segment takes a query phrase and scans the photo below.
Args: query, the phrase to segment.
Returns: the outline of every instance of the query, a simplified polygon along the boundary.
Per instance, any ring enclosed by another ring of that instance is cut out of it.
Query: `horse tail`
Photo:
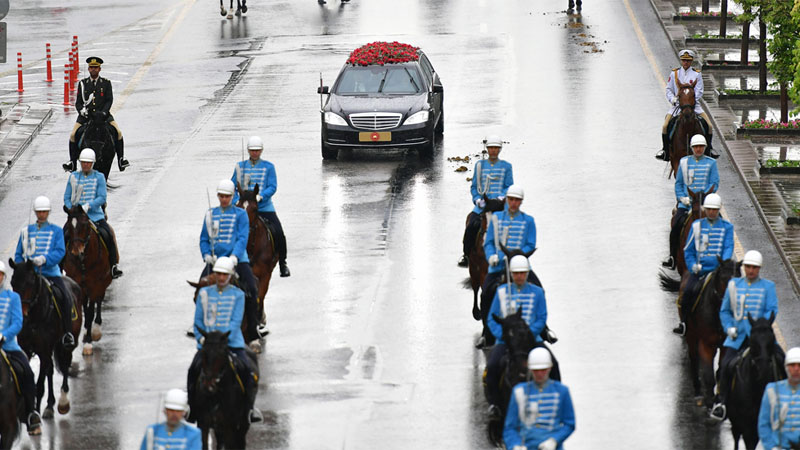
[[[669,274],[662,270],[661,269],[659,276],[661,287],[665,290],[669,292],[678,292],[680,289],[681,280],[672,278]]]
[[[57,344],[54,350],[54,356],[56,369],[65,377],[69,377],[69,370],[71,365],[72,359],[72,352],[68,350],[64,349],[63,345]]]
[[[467,289],[471,290],[472,288],[471,279],[472,278],[468,277],[461,281],[461,286],[463,289]]]

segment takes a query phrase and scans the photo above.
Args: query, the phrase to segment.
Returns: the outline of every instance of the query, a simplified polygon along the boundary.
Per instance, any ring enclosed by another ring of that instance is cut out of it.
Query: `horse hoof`
[[[99,341],[102,337],[102,333],[101,326],[98,324],[93,324],[91,331],[92,339],[94,341]]]
[[[257,340],[253,340],[248,344],[250,349],[255,353],[259,355],[262,351],[262,347],[259,341]]]
[[[227,19],[232,19],[233,17],[233,15],[229,13],[227,16]]]
[[[44,419],[50,419],[54,417],[54,411],[52,407],[46,407],[41,417]]]
[[[93,354],[93,348],[92,344],[88,343],[84,345],[82,352],[83,356],[89,356]]]
[[[31,436],[37,436],[42,434],[42,430],[41,426],[40,426],[28,431],[28,434]]]
[[[221,8],[220,11],[221,16],[225,16],[227,13],[227,11],[223,8]]]
[[[63,415],[68,413],[70,411],[71,407],[67,394],[67,393],[62,390],[60,396],[58,404],[58,412]]]
[[[245,5],[242,5],[242,8],[241,9],[242,13],[246,13],[248,9],[249,8]]]
[[[475,308],[473,308],[472,313],[473,318],[477,321],[480,320],[481,320],[481,313],[479,309]]]

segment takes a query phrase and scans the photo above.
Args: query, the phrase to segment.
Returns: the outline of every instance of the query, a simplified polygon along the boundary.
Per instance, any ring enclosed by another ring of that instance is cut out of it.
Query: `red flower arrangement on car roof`
[[[417,61],[419,58],[419,48],[407,44],[396,42],[384,42],[379,41],[366,44],[354,50],[350,55],[347,61],[347,64],[364,66],[373,65],[379,65]]]

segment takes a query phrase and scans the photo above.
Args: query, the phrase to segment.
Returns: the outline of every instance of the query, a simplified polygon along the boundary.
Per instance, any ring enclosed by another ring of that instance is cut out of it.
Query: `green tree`
[[[792,58],[793,66],[793,82],[791,87],[789,88],[788,93],[795,105],[800,105],[800,41],[794,42],[794,48],[792,49],[793,59]],[[793,10],[792,8],[791,15],[792,21],[795,27],[800,26],[800,0],[795,0]],[[794,110],[796,112],[800,112],[800,106]]]
[[[781,122],[788,122],[788,97],[787,92],[789,85],[794,80],[797,65],[794,59],[794,51],[797,47],[797,41],[796,37],[800,32],[799,23],[791,14],[798,9],[791,0],[769,0],[767,5],[762,10],[762,18],[766,21],[769,32],[772,34],[772,38],[767,40],[767,45],[769,52],[772,56],[772,60],[767,64],[770,72],[775,76],[781,90]]]

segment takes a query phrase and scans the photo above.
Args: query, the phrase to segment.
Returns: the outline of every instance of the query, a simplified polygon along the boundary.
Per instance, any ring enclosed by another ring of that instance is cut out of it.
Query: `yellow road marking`
[[[642,49],[656,78],[659,82],[662,91],[666,89],[666,82],[663,80],[660,69],[630,5],[629,0],[622,0],[628,15],[632,23],[635,34],[636,34]],[[743,247],[735,231],[734,234],[734,254],[738,260],[743,259],[744,253]],[[778,342],[785,351],[787,348],[787,344],[776,322],[773,322],[773,328]],[[723,206],[720,211],[724,217],[729,217]]]

